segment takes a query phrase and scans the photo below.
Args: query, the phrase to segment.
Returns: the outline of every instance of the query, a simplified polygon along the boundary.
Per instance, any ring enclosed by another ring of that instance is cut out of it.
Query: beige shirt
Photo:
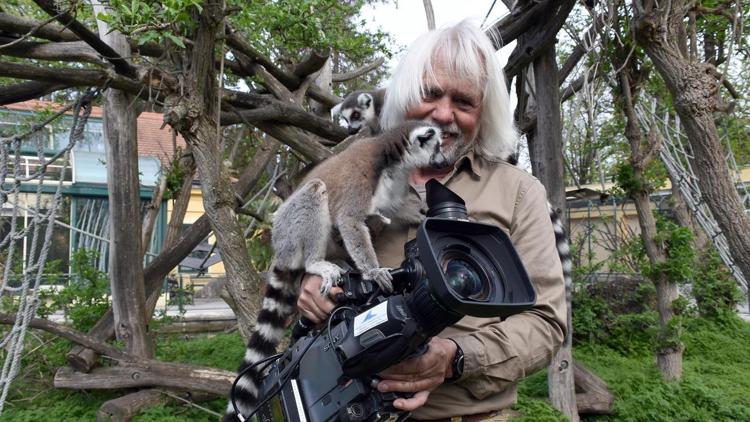
[[[556,250],[553,229],[548,212],[545,189],[539,181],[529,174],[505,162],[493,162],[471,153],[457,162],[454,171],[441,181],[465,200],[470,220],[499,226],[510,238],[520,256],[537,293],[536,305],[532,308],[502,321],[492,318],[465,317],[454,325],[446,329],[438,336],[453,339],[465,353],[464,375],[455,383],[442,385],[432,392],[425,406],[413,412],[412,417],[416,419],[434,419],[488,412],[509,407],[516,402],[517,381],[529,374],[547,365],[562,342],[565,330],[566,308],[562,267]],[[381,266],[398,267],[404,258],[403,244],[415,237],[417,226],[405,226],[394,222],[379,235],[374,244]],[[416,188],[410,190],[409,206],[425,207]]]

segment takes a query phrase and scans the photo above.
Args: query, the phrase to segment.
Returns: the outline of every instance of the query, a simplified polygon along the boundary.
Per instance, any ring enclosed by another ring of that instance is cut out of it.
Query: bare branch
[[[521,43],[517,44],[508,61],[504,69],[505,76],[509,80],[535,59],[550,45],[555,42],[556,36],[566,19],[575,4],[575,0],[565,0],[552,3],[544,12],[537,16],[538,20],[531,26],[532,30],[525,28],[531,32],[530,36]]]
[[[137,95],[141,90],[142,85],[128,78],[113,73],[102,70],[74,69],[68,68],[52,68],[6,62],[0,61],[0,76],[22,79],[44,81],[73,86],[102,86],[109,81],[111,87],[132,93]]]
[[[434,30],[436,26],[435,25],[435,19],[434,12],[431,0],[423,0],[424,7],[427,21],[428,30]]]
[[[300,80],[304,80],[308,76],[317,72],[324,66],[330,55],[328,51],[322,52],[313,50],[304,60],[297,64],[292,74]]]
[[[486,31],[497,50],[515,40],[531,26],[535,23],[544,12],[552,7],[557,2],[554,0],[526,1],[511,13],[496,23]],[[522,11],[518,9],[522,7],[528,7]]]
[[[50,23],[44,24],[44,21],[39,21],[11,15],[4,13],[0,13],[0,28],[5,32],[21,35],[26,34],[32,31],[34,36],[54,41],[77,41],[80,39],[73,32],[60,25]]]
[[[323,146],[321,140],[316,136],[305,132],[300,129],[293,126],[281,124],[275,124],[268,122],[260,122],[253,125],[259,129],[281,142],[291,147],[313,163],[319,162],[332,155],[331,150]]]
[[[53,42],[45,43],[26,41],[19,42],[11,38],[0,36],[0,53],[10,56],[42,60],[57,61],[82,62],[100,64],[104,64],[98,53],[85,43],[81,41],[67,42]]]
[[[580,60],[592,47],[607,18],[606,11],[596,16],[592,24],[584,35],[582,40],[576,45],[573,51],[560,69],[558,76],[558,80],[561,86]]]
[[[81,39],[102,55],[104,59],[112,63],[118,73],[128,77],[136,78],[136,69],[116,52],[113,48],[100,39],[98,35],[90,30],[66,11],[60,11],[54,0],[33,0],[36,4],[51,16],[55,16],[58,21],[73,32]]]
[[[101,354],[108,356],[114,359],[125,361],[135,361],[137,358],[118,348],[102,342],[87,334],[82,333],[71,328],[45,319],[33,318],[29,324],[30,327],[43,330],[94,350]],[[15,316],[7,314],[0,313],[0,324],[15,324]]]
[[[5,86],[0,89],[0,105],[12,104],[38,98],[49,94],[56,91],[71,88],[71,85],[53,82],[37,81],[29,81],[14,85]]]
[[[349,72],[334,74],[332,77],[332,82],[344,82],[349,80],[354,79],[367,73],[377,68],[383,64],[385,60],[382,57],[370,63],[355,69]]]
[[[228,28],[227,39],[228,44],[234,51],[235,55],[243,54],[248,57],[251,61],[262,66],[272,75],[291,91],[295,90],[302,84],[303,80],[296,76],[282,70],[275,66],[272,62],[253,47],[237,32],[231,32]],[[341,102],[340,98],[328,93],[317,87],[311,86],[307,94],[313,99],[330,107],[332,107]]]

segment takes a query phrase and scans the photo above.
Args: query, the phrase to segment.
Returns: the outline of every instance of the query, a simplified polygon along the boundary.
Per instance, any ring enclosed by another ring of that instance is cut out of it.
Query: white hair
[[[433,63],[448,66],[446,70],[450,76],[471,82],[475,86],[482,88],[483,95],[479,129],[475,149],[479,154],[492,159],[506,159],[515,152],[518,134],[515,128],[510,107],[510,102],[503,71],[495,55],[495,49],[489,38],[475,23],[467,19],[453,26],[444,27],[426,33],[413,42],[409,49],[396,68],[387,87],[381,118],[381,127],[386,130],[402,123],[408,110],[421,102],[427,84],[437,83]]]

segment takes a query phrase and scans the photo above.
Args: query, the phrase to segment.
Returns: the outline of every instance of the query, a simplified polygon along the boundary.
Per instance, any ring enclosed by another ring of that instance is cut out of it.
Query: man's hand
[[[323,322],[330,314],[336,306],[333,299],[335,295],[344,292],[340,287],[332,287],[329,292],[328,296],[322,296],[320,292],[322,281],[320,276],[313,274],[305,274],[301,283],[300,295],[297,302],[297,306],[301,314],[316,324]]]
[[[401,398],[394,401],[394,407],[407,411],[412,411],[424,405],[431,391],[443,383],[445,379],[452,377],[452,362],[458,346],[452,341],[434,336],[429,343],[427,351],[423,354],[417,357],[409,359],[391,367],[379,374],[382,379],[378,384],[377,389],[382,392],[412,392],[416,394],[410,399]]]

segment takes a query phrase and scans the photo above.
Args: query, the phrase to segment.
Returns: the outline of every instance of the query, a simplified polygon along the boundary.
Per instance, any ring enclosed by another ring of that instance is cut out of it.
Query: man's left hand
[[[382,379],[378,384],[377,389],[382,392],[411,392],[415,393],[413,397],[408,399],[400,398],[394,401],[394,407],[406,411],[412,411],[424,405],[431,391],[443,383],[445,379],[452,377],[452,362],[458,346],[452,341],[434,336],[429,343],[427,351],[421,355],[401,362],[387,369],[379,374]]]

